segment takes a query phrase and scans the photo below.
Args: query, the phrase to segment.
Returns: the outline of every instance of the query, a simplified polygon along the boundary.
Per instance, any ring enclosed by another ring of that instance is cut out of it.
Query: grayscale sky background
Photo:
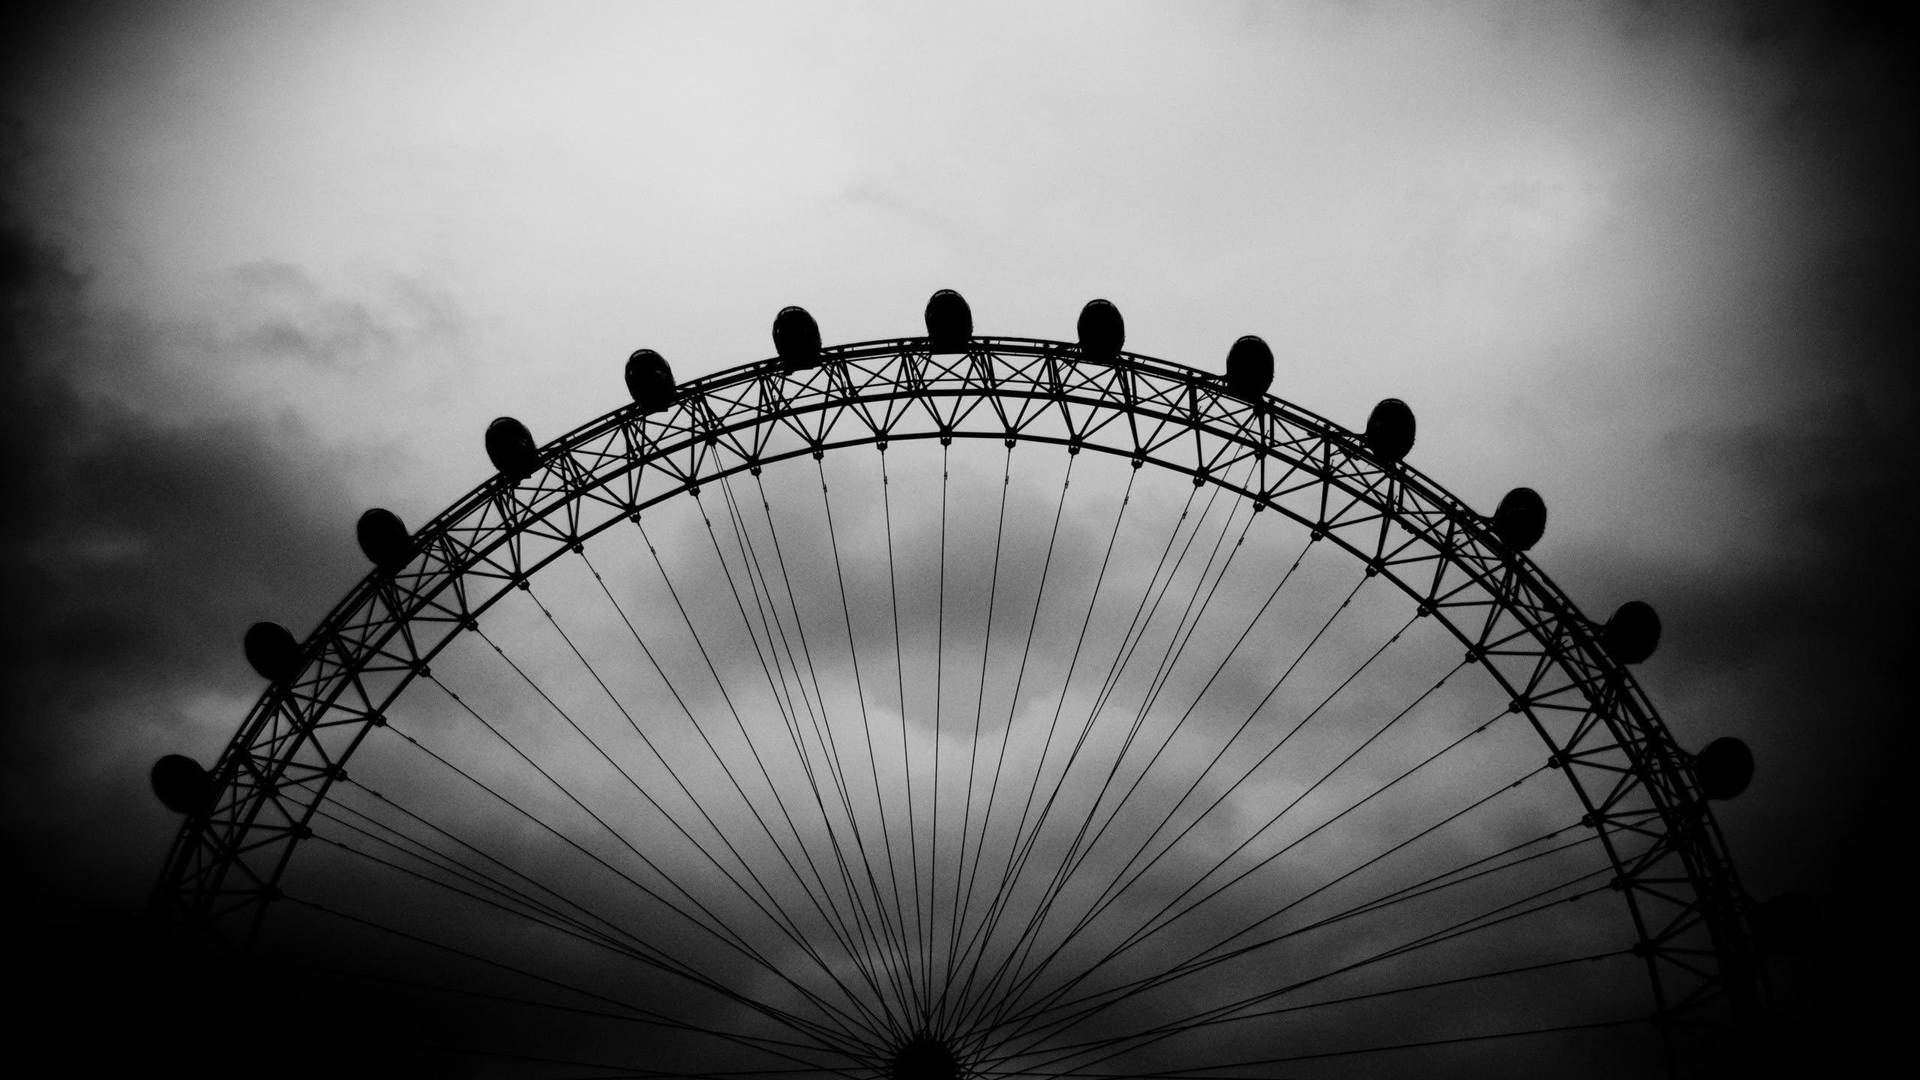
[[[1126,312],[1129,349],[1212,368],[1239,334],[1263,334],[1279,358],[1274,393],[1353,427],[1382,396],[1405,398],[1421,418],[1416,465],[1483,511],[1519,483],[1544,494],[1552,519],[1535,558],[1593,616],[1640,597],[1661,610],[1666,642],[1639,674],[1684,746],[1737,733],[1760,761],[1753,789],[1719,815],[1749,890],[1814,892],[1837,918],[1830,955],[1795,969],[1816,983],[1878,948],[1888,882],[1913,840],[1899,822],[1911,707],[1897,691],[1913,603],[1914,20],[1903,4],[1422,4],[70,4],[27,18],[0,56],[5,530],[4,829],[28,909],[73,912],[138,908],[177,824],[149,794],[146,770],[164,752],[213,761],[260,687],[239,652],[245,625],[269,617],[304,633],[364,571],[351,526],[373,504],[420,523],[487,475],[481,428],[512,411],[543,440],[624,402],[619,364],[641,344],[664,352],[683,379],[767,355],[772,313],[802,303],[831,342],[914,334],[929,292],[961,289],[982,333],[1069,338],[1081,303],[1105,295]]]

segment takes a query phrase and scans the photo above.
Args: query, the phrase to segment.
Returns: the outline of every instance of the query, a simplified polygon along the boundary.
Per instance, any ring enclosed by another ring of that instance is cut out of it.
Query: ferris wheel
[[[384,509],[362,516],[357,538],[374,567],[303,639],[270,622],[247,631],[245,655],[269,685],[212,768],[169,754],[152,771],[159,798],[185,816],[155,891],[155,906],[190,926],[438,1001],[457,1029],[434,1047],[477,1075],[975,1077],[1472,1075],[1688,1072],[1765,994],[1753,918],[1709,806],[1746,788],[1753,758],[1737,738],[1680,748],[1629,671],[1656,649],[1660,622],[1643,602],[1590,621],[1527,555],[1547,524],[1543,500],[1522,487],[1483,516],[1409,465],[1414,414],[1390,398],[1355,432],[1269,395],[1274,355],[1256,336],[1234,342],[1221,375],[1124,351],[1122,316],[1104,299],[1085,306],[1074,342],[976,336],[966,301],[943,289],[926,306],[926,335],[826,347],[810,314],[787,307],[773,323],[776,356],[677,385],[664,358],[641,349],[625,367],[630,402],[542,446],[510,417],[485,431],[494,475],[415,532]]]

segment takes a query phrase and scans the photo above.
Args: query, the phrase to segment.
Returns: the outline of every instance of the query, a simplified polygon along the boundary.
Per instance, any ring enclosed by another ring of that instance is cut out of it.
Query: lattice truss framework
[[[1376,462],[1360,435],[1275,398],[1238,400],[1214,374],[1132,353],[1095,361],[1067,342],[975,337],[964,352],[931,352],[924,337],[828,347],[815,367],[762,361],[687,383],[669,408],[649,415],[629,404],[542,447],[537,471],[518,483],[496,474],[415,534],[416,554],[403,569],[369,574],[304,640],[299,674],[268,687],[214,769],[215,809],[181,828],[168,858],[157,900],[187,918],[249,932],[278,893],[276,885],[328,789],[387,708],[455,637],[542,567],[650,506],[730,475],[801,455],[910,439],[985,439],[1050,443],[1126,457],[1219,485],[1299,522],[1395,584],[1444,625],[1507,692],[1572,786],[1617,871],[1613,883],[1630,909],[1662,1019],[1681,1026],[1741,1007],[1758,990],[1741,890],[1692,767],[1629,672],[1601,649],[1597,629],[1524,553],[1506,550],[1483,517],[1407,464]]]

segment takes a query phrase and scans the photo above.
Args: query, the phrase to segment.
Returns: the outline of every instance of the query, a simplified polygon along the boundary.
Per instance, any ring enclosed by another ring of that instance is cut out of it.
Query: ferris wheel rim
[[[698,441],[714,446],[745,431],[819,417],[881,402],[922,404],[966,398],[1028,401],[1037,417],[1055,403],[1137,417],[1235,442],[1256,456],[1285,456],[1269,433],[1277,426],[1315,443],[1327,471],[1315,474],[1303,452],[1289,466],[1379,515],[1358,520],[1423,536],[1444,527],[1433,591],[1448,567],[1460,570],[1510,614],[1527,595],[1548,619],[1521,623],[1558,670],[1584,664],[1605,702],[1599,722],[1632,763],[1629,782],[1653,801],[1666,855],[1677,856],[1696,895],[1691,917],[1704,922],[1738,971],[1715,973],[1736,998],[1747,967],[1732,956],[1746,946],[1737,908],[1744,896],[1709,806],[1680,750],[1627,667],[1601,647],[1595,627],[1524,551],[1507,550],[1490,531],[1490,520],[1404,461],[1376,461],[1361,435],[1276,397],[1237,399],[1208,371],[1131,352],[1093,358],[1069,341],[975,336],[959,351],[937,348],[925,337],[883,339],[822,348],[815,364],[796,365],[778,358],[740,365],[683,384],[668,411],[684,424],[671,446],[629,438],[625,460],[600,472],[580,467],[573,456],[598,440],[629,433],[650,423],[639,404],[625,404],[539,447],[534,475],[520,480],[497,472],[412,535],[414,563],[439,552],[443,570],[432,589],[407,593],[411,608],[395,608],[404,572],[376,567],[344,597],[300,644],[298,669],[270,682],[213,768],[215,808],[189,817],[177,833],[155,892],[155,905],[207,919],[249,908],[257,925],[313,815],[359,745],[385,719],[371,700],[339,753],[320,750],[316,732],[357,677],[397,637],[406,638],[431,605],[495,552],[558,518],[567,522],[556,546],[528,564],[512,554],[513,571],[477,604],[461,595],[449,632],[421,654],[385,701],[394,700],[425,665],[499,599],[566,552],[643,509],[738,473],[796,457],[913,440],[998,439],[1089,449],[1188,475],[1291,518],[1341,548],[1415,600],[1473,652],[1486,644],[1400,571],[1401,563],[1353,543],[1352,520],[1310,520],[1265,492],[1233,484],[1222,470],[1186,467],[1134,436],[1131,447],[1087,437],[1042,435],[1010,422],[1000,430],[937,423],[933,429],[902,432],[885,423],[767,455],[747,454],[725,468],[690,469],[680,482],[580,530],[577,514],[582,501],[601,501],[612,483],[679,452],[699,459]],[[1672,929],[1648,925],[1628,866],[1603,825],[1621,790],[1590,792],[1573,754],[1564,755],[1535,712],[1536,703],[1483,656],[1476,660],[1513,698],[1586,810],[1618,877],[1662,1015],[1696,1004],[1663,997],[1658,941]],[[941,376],[1011,355],[1045,368],[1051,383],[1031,377],[1017,388],[991,380],[942,386]],[[311,801],[289,814],[282,780],[307,748],[323,755]],[[393,614],[385,633],[356,659],[343,645],[353,621],[378,602]],[[866,361],[899,368],[882,389],[861,397],[847,371]],[[714,402],[739,407],[755,390],[774,393],[774,404],[727,427]],[[497,510],[490,541],[454,545],[461,521]],[[1135,392],[1139,383],[1154,381],[1182,392],[1145,403]],[[264,875],[242,853],[278,847]],[[1104,376],[1119,398],[1104,400],[1086,388]],[[329,691],[302,696],[299,687],[331,678]],[[826,395],[813,401],[785,393],[790,385]],[[1076,388],[1061,371],[1095,373]],[[264,734],[272,755],[256,755]],[[300,717],[296,702],[315,709]]]

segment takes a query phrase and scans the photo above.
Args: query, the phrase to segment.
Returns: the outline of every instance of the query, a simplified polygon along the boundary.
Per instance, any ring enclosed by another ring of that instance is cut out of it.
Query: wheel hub
[[[890,1080],[959,1080],[961,1073],[954,1055],[944,1041],[927,1035],[921,1035],[908,1042],[898,1049],[893,1058],[890,1071]]]

